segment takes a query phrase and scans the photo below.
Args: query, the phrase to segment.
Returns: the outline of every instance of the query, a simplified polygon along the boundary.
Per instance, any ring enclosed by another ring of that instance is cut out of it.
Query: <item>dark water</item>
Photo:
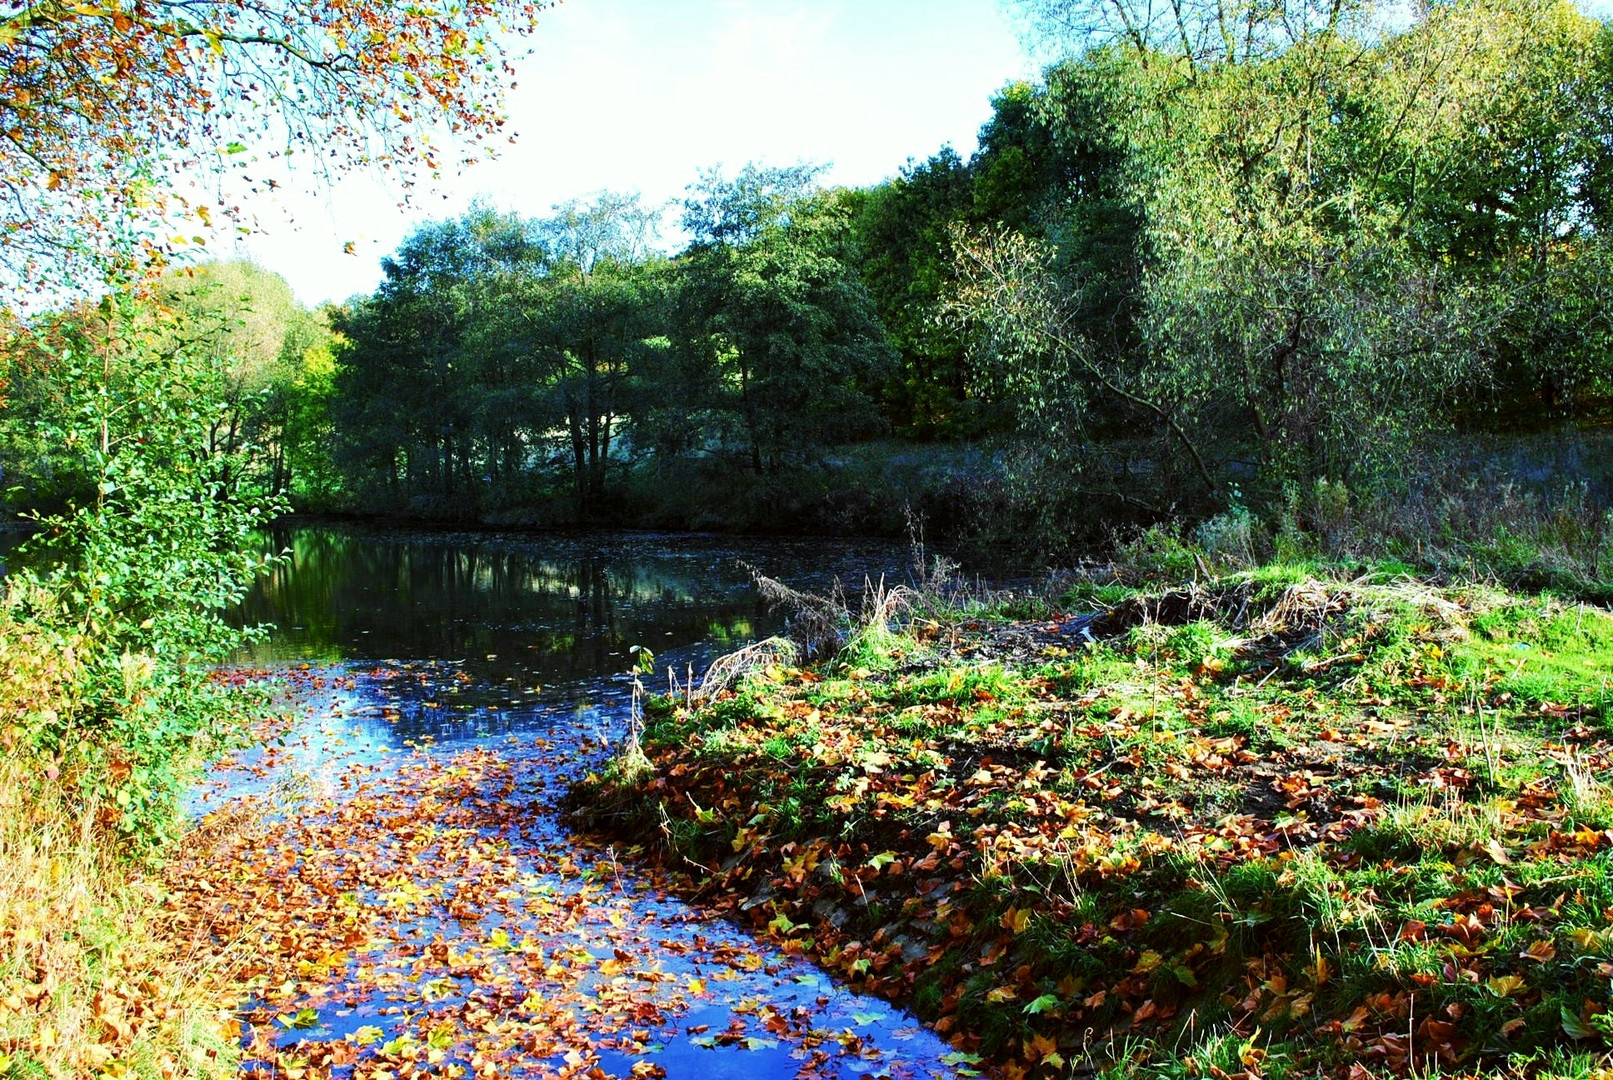
[[[747,565],[803,589],[860,588],[866,575],[904,581],[905,549],[885,542],[765,540],[614,534],[580,537],[399,533],[301,527],[269,538],[286,561],[260,583],[240,612],[241,621],[275,628],[240,658],[248,665],[290,665],[298,680],[327,688],[303,699],[303,718],[277,748],[248,755],[221,770],[191,801],[195,815],[291,781],[335,801],[357,775],[371,785],[463,752],[491,752],[512,765],[530,794],[532,814],[503,840],[531,888],[562,895],[592,881],[587,908],[570,929],[556,931],[519,904],[503,913],[509,927],[555,949],[591,948],[596,956],[631,957],[631,978],[644,978],[648,998],[696,978],[711,981],[697,1001],[663,1001],[669,1018],[644,1052],[626,1053],[589,1027],[589,1009],[577,1013],[592,1058],[611,1076],[651,1063],[671,1077],[947,1077],[958,1075],[956,1054],[902,1011],[842,988],[805,962],[667,894],[656,874],[638,870],[565,830],[552,806],[570,776],[597,766],[626,733],[633,705],[634,646],[653,650],[660,666],[650,683],[701,671],[710,657],[777,630],[781,620],[759,603]],[[431,1019],[419,997],[353,989],[349,973],[290,1006],[318,1013],[314,1031],[277,1031],[277,1043],[346,1038],[361,1024],[378,1024],[393,1038]],[[397,932],[396,950],[445,936],[456,948],[475,949],[477,940],[448,911],[429,911]],[[525,1058],[503,1062],[500,1075],[550,1075],[562,1062]],[[518,981],[533,994],[559,994],[532,974]],[[431,1008],[463,1006],[471,988]],[[330,1002],[343,997],[364,1002],[358,1008],[334,1008]],[[747,1036],[714,1042],[713,1033],[743,1030]],[[777,1020],[766,1031],[755,1025],[762,1014]],[[389,953],[365,959],[384,968]]]
[[[828,590],[837,579],[858,590],[866,575],[903,574],[905,551],[885,541],[761,540],[646,534],[555,536],[373,532],[303,527],[270,534],[269,548],[286,554],[286,562],[262,580],[242,608],[242,621],[273,625],[273,637],[250,652],[258,660],[440,659],[464,662],[478,677],[500,679],[519,673],[545,684],[614,675],[630,665],[634,645],[662,654],[694,647],[726,649],[778,628],[759,602],[746,564],[804,590]]]

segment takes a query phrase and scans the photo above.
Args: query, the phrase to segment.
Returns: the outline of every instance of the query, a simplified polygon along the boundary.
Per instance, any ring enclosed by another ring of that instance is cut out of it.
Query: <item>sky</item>
[[[323,186],[289,180],[272,201],[256,195],[248,205],[261,231],[236,243],[233,251],[285,276],[302,302],[311,305],[370,292],[381,279],[380,263],[417,224],[458,216],[476,199],[530,216],[542,216],[558,203],[604,189],[638,191],[654,205],[679,197],[701,169],[719,165],[828,163],[827,183],[861,186],[892,176],[910,159],[924,160],[946,143],[968,157],[996,89],[1039,70],[1019,41],[1013,19],[997,0],[566,0],[543,14],[508,99],[509,124],[519,137],[495,159],[415,188],[408,206],[398,207],[401,189],[366,171]]]

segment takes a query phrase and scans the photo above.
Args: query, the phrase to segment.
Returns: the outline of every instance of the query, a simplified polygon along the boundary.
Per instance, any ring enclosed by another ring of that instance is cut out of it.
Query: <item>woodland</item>
[[[1010,6],[1052,61],[1038,80],[1004,85],[968,159],[946,146],[867,188],[830,187],[812,162],[703,171],[670,209],[625,191],[422,223],[386,261],[375,292],[310,311],[266,269],[207,256],[199,231],[251,215],[182,180],[201,172],[242,179],[258,154],[417,179],[500,139],[508,58],[543,6],[509,0],[397,5],[371,0],[15,0],[0,7],[0,478],[27,542],[0,595],[0,1078],[498,1075],[523,1045],[557,1075],[603,1075],[598,1040],[526,1000],[398,1036],[301,1041],[309,991],[430,890],[366,878],[377,855],[462,859],[465,879],[502,864],[484,832],[527,821],[512,764],[491,751],[412,766],[342,807],[197,825],[180,808],[208,762],[287,732],[268,681],[226,666],[250,635],[227,616],[274,559],[258,530],[286,513],[540,530],[627,529],[915,536],[912,582],[820,596],[756,576],[787,628],[646,704],[634,683],[631,736],[563,797],[580,852],[641,864],[662,890],[711,907],[851,986],[901,1002],[955,1047],[947,1066],[1011,1077],[1608,1076],[1613,1042],[1613,798],[1606,783],[1613,626],[1613,27],[1564,1],[1015,0]],[[459,979],[526,955],[508,933],[435,958]],[[923,541],[1018,586],[989,590]],[[385,842],[358,825],[361,805],[400,830]],[[632,1034],[635,1076],[666,1075]],[[538,951],[531,977],[575,978]],[[227,936],[251,959],[210,961]]]
[[[599,192],[530,216],[486,208],[419,227],[387,261],[377,291],[316,313],[299,310],[282,284],[250,266],[212,263],[172,270],[161,287],[191,338],[218,355],[232,405],[217,434],[221,450],[245,449],[243,480],[304,510],[527,526],[604,525],[756,531],[904,533],[913,514],[975,555],[998,550],[1025,566],[1109,547],[1117,530],[1228,514],[1258,531],[1337,532],[1336,516],[1364,517],[1411,548],[1494,530],[1503,486],[1537,518],[1570,514],[1603,539],[1606,483],[1598,432],[1607,417],[1607,38],[1602,24],[1564,4],[1438,5],[1417,17],[1386,5],[1253,12],[1209,4],[1166,17],[1142,5],[1027,5],[1022,13],[1069,55],[1038,82],[1005,86],[969,160],[944,147],[867,190],[824,188],[816,165],[712,170],[693,180],[680,206],[655,208],[631,193]],[[11,440],[6,467],[26,506],[74,498],[66,470],[25,440]],[[10,380],[13,416],[50,412],[50,374]]]

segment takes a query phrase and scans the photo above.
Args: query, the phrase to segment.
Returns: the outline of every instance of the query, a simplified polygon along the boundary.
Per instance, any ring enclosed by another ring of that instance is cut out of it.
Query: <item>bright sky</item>
[[[278,206],[259,197],[246,204],[266,232],[240,242],[238,252],[285,276],[305,304],[370,292],[380,279],[379,264],[419,222],[459,215],[478,196],[499,208],[541,217],[556,203],[606,188],[641,192],[652,204],[679,197],[700,169],[716,165],[832,163],[828,182],[863,186],[894,174],[910,157],[923,160],[948,142],[967,158],[990,111],[989,98],[1003,84],[1036,73],[1000,0],[566,0],[543,16],[509,101],[510,125],[520,137],[498,157],[415,193],[413,206],[398,208],[399,192],[369,174],[349,176],[333,187],[282,194]]]

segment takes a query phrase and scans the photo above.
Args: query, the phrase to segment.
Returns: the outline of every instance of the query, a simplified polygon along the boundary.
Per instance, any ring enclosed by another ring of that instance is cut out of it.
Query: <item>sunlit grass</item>
[[[233,1076],[237,1052],[227,996],[227,972],[211,944],[185,941],[163,908],[160,884],[109,855],[88,826],[93,818],[63,805],[13,761],[0,766],[0,1075],[12,1080],[64,1077],[192,1078],[202,1080]]]
[[[793,897],[787,878],[772,877],[765,909],[816,921],[834,888],[845,890],[844,924],[815,921],[813,937],[830,942],[928,940],[929,958],[908,968],[914,1006],[1014,1075],[1055,1076],[1067,1064],[1117,1077],[1316,1076],[1354,1060],[1376,1075],[1535,1075],[1592,1076],[1590,1042],[1613,1044],[1601,967],[1609,953],[1610,853],[1599,830],[1613,824],[1601,673],[1613,659],[1613,619],[1600,610],[1485,587],[1416,580],[1395,567],[1333,573],[1292,563],[1142,592],[1129,585],[1060,586],[1085,611],[1108,599],[1094,642],[1046,613],[1002,636],[978,613],[886,625],[815,668],[760,675],[662,730],[645,748],[663,778],[676,762],[696,805],[743,807],[744,827],[684,829],[682,854],[705,863],[744,850],[745,876],[728,883],[744,897],[770,875],[763,837],[787,837],[803,851],[848,851],[858,879]],[[821,960],[855,979],[879,979],[831,945]]]

